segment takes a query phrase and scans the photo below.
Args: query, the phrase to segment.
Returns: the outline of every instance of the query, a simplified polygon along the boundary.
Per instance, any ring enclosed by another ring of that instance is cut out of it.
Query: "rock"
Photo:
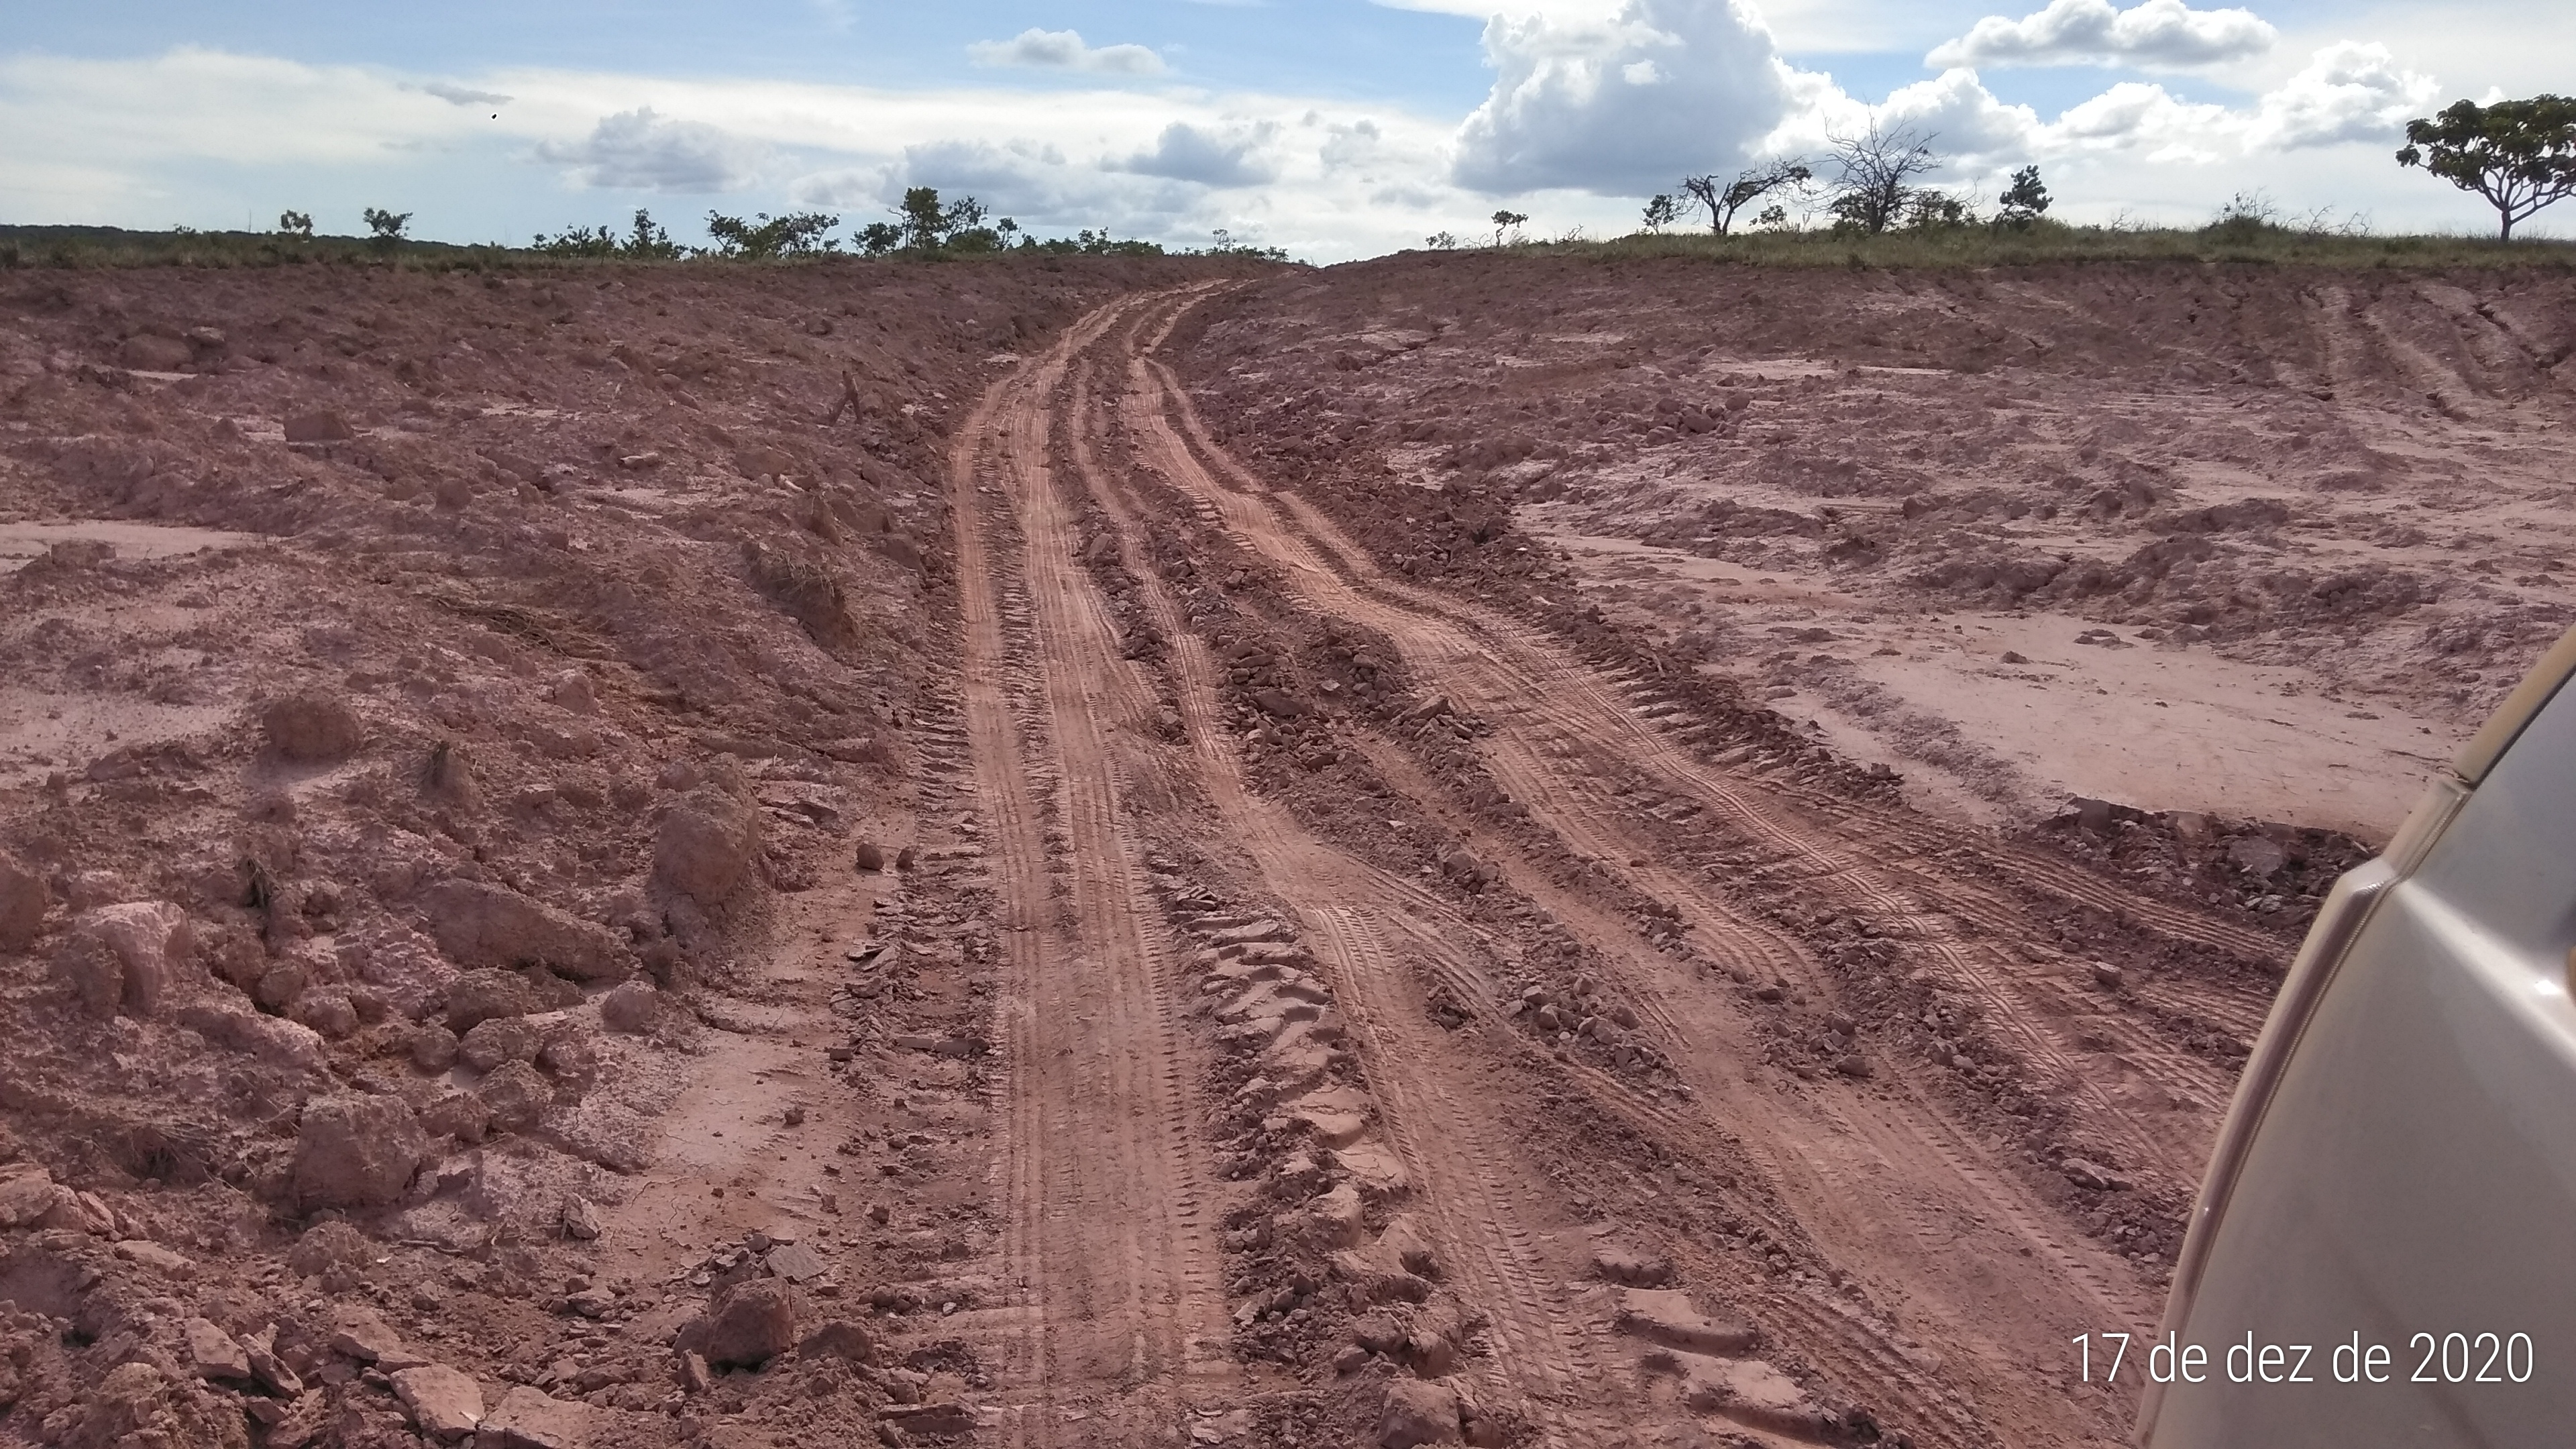
[[[803,1309],[802,1294],[782,1279],[762,1277],[746,1280],[728,1291],[709,1311],[681,1330],[679,1348],[701,1353],[712,1366],[757,1368],[795,1345]]]
[[[1363,1228],[1363,1203],[1356,1186],[1345,1180],[1317,1198],[1311,1208],[1312,1217],[1325,1246],[1333,1248],[1348,1247],[1358,1242]]]
[[[2092,966],[2092,975],[2096,984],[2105,988],[2119,988],[2125,980],[2122,969],[2114,965],[2096,962]]]
[[[567,1027],[559,1029],[545,1040],[537,1056],[537,1066],[560,1079],[586,1080],[596,1072],[598,1065],[597,1049],[591,1037],[579,1030]]]
[[[886,854],[882,847],[872,842],[863,842],[856,847],[855,864],[859,871],[872,873],[882,871],[887,863]]]
[[[1442,1274],[1437,1256],[1415,1215],[1408,1213],[1391,1218],[1377,1245],[1407,1272],[1426,1279],[1436,1279]]]
[[[222,1396],[173,1379],[152,1363],[139,1360],[118,1365],[96,1379],[83,1383],[67,1434],[45,1436],[54,1442],[76,1446],[186,1446],[190,1449],[241,1449],[249,1443],[242,1414]]]
[[[829,1356],[842,1358],[855,1363],[872,1365],[877,1362],[877,1349],[874,1341],[862,1324],[847,1319],[835,1319],[826,1322],[807,1335],[797,1346],[798,1357],[808,1359]]]
[[[2185,811],[2175,811],[2168,816],[2168,824],[2176,837],[2186,842],[2197,843],[2207,840],[2213,834],[2215,823],[2211,816],[2201,812]]]
[[[975,1415],[964,1405],[950,1400],[930,1403],[890,1405],[880,1411],[883,1424],[911,1433],[941,1438],[960,1436],[972,1432],[976,1426]]]
[[[2000,662],[2006,665],[2025,665],[2029,663],[2028,658],[2016,651],[2007,650],[2000,655]]]
[[[677,1354],[675,1373],[683,1392],[692,1394],[706,1393],[712,1386],[712,1372],[701,1354],[683,1351]]]
[[[508,1062],[533,1062],[543,1045],[543,1039],[536,1025],[522,1017],[497,1017],[476,1024],[463,1035],[458,1048],[458,1059],[475,1072],[488,1073]]]
[[[50,891],[46,882],[5,850],[0,850],[0,951],[21,951],[34,942],[41,930],[43,918],[50,904]]]
[[[530,1064],[515,1061],[502,1064],[476,1083],[474,1090],[490,1110],[492,1127],[504,1132],[524,1132],[536,1126],[553,1100],[552,1089]]]
[[[116,1244],[113,1250],[118,1257],[172,1277],[186,1277],[191,1275],[196,1265],[193,1260],[158,1243],[141,1239],[129,1239]]]
[[[489,1019],[527,1015],[541,1009],[533,989],[525,979],[511,972],[494,969],[479,969],[463,972],[449,988],[445,1000],[445,1017],[449,1030],[462,1033]]]
[[[1461,1437],[1459,1406],[1455,1392],[1443,1384],[1411,1378],[1400,1378],[1389,1381],[1378,1425],[1378,1442],[1382,1449],[1411,1449],[1415,1446],[1460,1443]]]
[[[308,691],[271,700],[261,711],[261,725],[269,743],[281,759],[299,763],[335,763],[356,753],[363,741],[363,726],[347,702],[328,694]]]
[[[2281,845],[2267,837],[2257,835],[2239,837],[2229,842],[2226,852],[2229,861],[2239,868],[2254,876],[2267,879],[2280,871],[2286,862],[2286,854]]]
[[[251,1054],[270,1065],[300,1070],[319,1068],[325,1059],[325,1044],[318,1033],[302,1025],[260,1013],[239,1002],[195,1001],[174,1011],[176,1022],[217,1045]]]
[[[595,1207],[586,1199],[576,1196],[566,1200],[560,1218],[565,1237],[582,1241],[591,1241],[600,1238],[602,1229]]]
[[[351,1036],[360,1026],[359,1012],[349,992],[340,988],[317,988],[300,993],[288,1006],[287,1013],[292,1020],[311,1029],[326,1039],[335,1040]]]
[[[1297,696],[1276,688],[1264,687],[1253,691],[1250,696],[1253,703],[1265,713],[1281,718],[1297,718],[1314,712],[1313,706]]]
[[[172,976],[193,950],[193,932],[185,909],[171,902],[130,902],[89,910],[74,919],[57,959],[57,975],[68,982],[85,1010],[95,1017],[131,1016],[148,1017],[154,1013]]]
[[[661,882],[705,907],[726,901],[749,877],[759,844],[757,817],[737,802],[715,790],[700,789],[673,806],[663,819],[655,840],[655,874]]]
[[[430,1364],[430,1360],[413,1352],[373,1308],[358,1304],[344,1304],[334,1313],[332,1329],[326,1341],[330,1350],[350,1359],[369,1364],[388,1374]]]
[[[611,1031],[625,1033],[642,1033],[650,1030],[658,1014],[659,994],[651,984],[643,981],[628,981],[614,988],[602,998],[599,1009],[602,1025]]]
[[[1837,1074],[1857,1079],[1865,1079],[1873,1074],[1874,1069],[1869,1061],[1858,1053],[1847,1053],[1837,1059],[1833,1065]]]
[[[511,1387],[496,1406],[483,1416],[475,1449],[588,1449],[592,1445],[591,1412],[585,1405],[556,1400],[534,1388],[523,1385]]]
[[[408,1055],[419,1070],[431,1073],[442,1073],[453,1067],[459,1056],[460,1040],[456,1033],[436,1023],[423,1023],[411,1032],[407,1045]]]
[[[810,1247],[800,1242],[781,1246],[770,1252],[765,1261],[768,1272],[799,1285],[826,1276],[830,1271],[827,1263]]]
[[[1699,1353],[1736,1354],[1753,1347],[1756,1334],[1744,1325],[1712,1321],[1700,1313],[1687,1294],[1679,1290],[1632,1288],[1625,1290],[1614,1323],[1619,1330],[1672,1347]]]
[[[2088,797],[2076,797],[2073,801],[2073,811],[2078,828],[2093,834],[2108,834],[2114,818],[2110,802]]]
[[[293,1195],[298,1212],[330,1207],[367,1208],[387,1205],[399,1199],[428,1151],[428,1139],[408,1105],[391,1096],[345,1096],[309,1101],[301,1117],[293,1163]]]
[[[1674,1268],[1668,1258],[1622,1245],[1605,1244],[1595,1249],[1592,1259],[1592,1269],[1597,1276],[1608,1281],[1636,1287],[1653,1287],[1669,1282]]]
[[[120,366],[137,371],[172,372],[180,370],[193,360],[194,350],[183,341],[147,333],[134,336],[125,340],[118,350],[117,361]]]
[[[317,410],[287,417],[284,421],[285,441],[289,443],[317,443],[352,440],[357,434],[345,418],[336,411]]]
[[[898,850],[895,857],[895,867],[898,872],[908,872],[913,869],[917,858],[917,849],[912,846],[905,846]]]
[[[419,902],[440,949],[461,966],[491,968],[541,964],[559,974],[580,981],[612,980],[625,974],[626,964],[620,943],[604,927],[572,917],[505,888],[465,879],[448,879],[422,891]]]
[[[419,1120],[423,1131],[433,1138],[449,1137],[468,1145],[481,1143],[491,1126],[493,1111],[481,1095],[469,1091],[454,1091],[443,1094],[420,1111]]]
[[[2113,1169],[2085,1158],[2069,1156],[2061,1163],[2061,1170],[2068,1179],[2080,1186],[2101,1191],[2123,1190],[2131,1186],[2130,1181]]]
[[[391,1375],[393,1387],[419,1432],[434,1439],[453,1441],[474,1432],[482,1420],[484,1407],[480,1388],[473,1378],[443,1364],[404,1369]]]
[[[189,1353],[192,1371],[205,1380],[235,1383],[249,1382],[255,1378],[248,1351],[221,1327],[202,1317],[192,1317],[186,1321],[183,1330]]]
[[[77,1199],[71,1190],[54,1183],[48,1170],[37,1164],[19,1164],[0,1170],[0,1229],[21,1229],[42,1225],[58,1214],[63,1204],[69,1202],[77,1214]]]

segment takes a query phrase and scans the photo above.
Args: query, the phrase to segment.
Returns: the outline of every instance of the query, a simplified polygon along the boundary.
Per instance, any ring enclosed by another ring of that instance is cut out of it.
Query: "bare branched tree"
[[[1903,125],[1885,130],[1874,115],[1866,131],[1857,136],[1829,136],[1839,173],[1831,209],[1839,225],[1873,236],[1884,232],[1903,219],[1915,189],[1913,179],[1937,168],[1940,163],[1930,144],[1936,138]]]
[[[1813,172],[1799,157],[1773,161],[1742,172],[1722,185],[1715,174],[1686,177],[1680,183],[1696,207],[1708,213],[1714,236],[1728,235],[1734,218],[1742,207],[1763,196],[1779,190],[1803,188],[1812,178]]]

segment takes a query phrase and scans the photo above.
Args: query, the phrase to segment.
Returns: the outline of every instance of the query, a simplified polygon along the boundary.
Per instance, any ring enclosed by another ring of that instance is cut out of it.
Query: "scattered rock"
[[[768,1271],[795,1284],[802,1284],[826,1276],[830,1271],[827,1263],[810,1247],[800,1242],[779,1247],[770,1252],[765,1261]]]
[[[79,1212],[76,1193],[53,1182],[47,1170],[38,1164],[17,1164],[0,1170],[0,1229],[18,1229],[42,1226],[78,1226]]]
[[[471,967],[508,967],[536,963],[578,981],[610,980],[625,974],[626,962],[618,940],[603,927],[574,918],[505,888],[462,879],[449,879],[422,891],[419,903],[439,948],[458,964]]]
[[[484,1407],[480,1388],[473,1378],[455,1369],[439,1364],[400,1370],[390,1375],[394,1390],[420,1432],[434,1439],[452,1442],[474,1432],[482,1420]]]
[[[468,1145],[482,1142],[492,1124],[492,1110],[480,1094],[469,1091],[446,1092],[420,1110],[419,1119],[423,1131],[433,1138],[449,1137]]]
[[[298,1211],[309,1211],[327,1207],[356,1208],[383,1206],[399,1199],[428,1150],[428,1140],[410,1108],[397,1098],[386,1096],[348,1096],[318,1099],[306,1104],[301,1117],[293,1164],[293,1192]]]
[[[234,1050],[247,1052],[269,1065],[296,1070],[320,1068],[325,1058],[325,1045],[320,1035],[307,1026],[263,1014],[242,1003],[216,1000],[191,1002],[172,1013],[180,1025],[199,1034],[210,1042]]]
[[[2000,662],[2006,665],[2025,665],[2030,662],[2027,657],[2016,651],[2006,650],[2000,657]]]
[[[75,918],[57,958],[57,970],[89,1014],[103,1018],[122,1014],[147,1018],[155,1012],[169,981],[193,949],[193,933],[185,910],[170,902],[133,902],[96,908]]]
[[[1439,1383],[1410,1378],[1399,1378],[1389,1381],[1378,1425],[1378,1442],[1382,1449],[1412,1449],[1416,1446],[1459,1443],[1461,1439],[1459,1404],[1455,1391]]]
[[[887,863],[886,854],[882,847],[872,842],[862,842],[856,847],[855,864],[858,871],[873,873],[882,871]]]
[[[2116,989],[2124,983],[2124,973],[2120,967],[2106,963],[2097,963],[2092,964],[2092,975],[2096,984],[2105,988]]]
[[[582,1241],[596,1241],[601,1235],[602,1227],[595,1207],[586,1199],[576,1196],[566,1199],[560,1219],[564,1233],[569,1238]]]
[[[335,1312],[326,1345],[336,1354],[371,1365],[388,1374],[405,1369],[429,1365],[430,1360],[414,1352],[374,1309],[360,1304],[344,1304]]]
[[[2267,879],[2279,872],[2286,863],[2286,853],[2279,843],[2265,836],[2250,835],[2236,838],[2229,842],[2225,853],[2232,864],[2254,876]]]
[[[728,1291],[708,1312],[682,1329],[678,1347],[702,1354],[711,1366],[757,1368],[796,1345],[803,1308],[802,1294],[782,1279],[762,1277],[746,1280]]]
[[[305,692],[274,699],[263,708],[260,721],[266,738],[281,759],[299,763],[336,763],[354,754],[363,742],[363,725],[346,701],[321,692]]]

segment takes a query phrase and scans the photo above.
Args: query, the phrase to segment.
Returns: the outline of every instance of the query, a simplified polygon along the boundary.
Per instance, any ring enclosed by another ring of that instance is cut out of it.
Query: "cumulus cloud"
[[[769,154],[768,147],[705,123],[660,117],[650,106],[602,117],[588,137],[577,143],[542,142],[535,149],[540,160],[567,167],[583,185],[594,188],[644,190],[681,194],[707,194],[741,189],[755,181]]]
[[[1454,176],[1461,185],[1496,195],[1559,186],[1615,196],[1669,188],[1678,174],[1731,163],[1778,125],[1791,106],[1791,74],[1764,25],[1742,0],[1628,0],[1613,18],[1498,16],[1488,21],[1483,44],[1496,75],[1491,92],[1459,130]]]
[[[1153,145],[1108,166],[1112,169],[1220,187],[1255,185],[1272,179],[1276,171],[1256,155],[1262,145],[1276,132],[1276,124],[1267,122],[1222,132],[1175,120],[1164,128]]]
[[[2409,116],[2424,114],[2438,97],[2439,86],[2432,77],[2399,68],[2385,45],[2344,42],[2318,51],[2309,65],[2262,99],[2247,142],[2254,148],[2285,150],[2395,137]]]
[[[1139,44],[1118,44],[1094,48],[1086,45],[1076,30],[1050,31],[1032,27],[1008,41],[981,41],[968,45],[968,54],[978,65],[1066,70],[1106,74],[1153,75],[1166,71],[1165,63],[1153,49]]]
[[[2150,69],[2184,69],[2246,59],[2266,52],[2278,36],[2273,27],[2246,9],[2193,10],[2182,0],[2147,0],[2124,12],[2106,0],[2053,0],[2046,8],[2017,21],[1994,15],[1979,20],[1966,35],[1933,48],[1925,62],[1935,68],[2094,65]]]

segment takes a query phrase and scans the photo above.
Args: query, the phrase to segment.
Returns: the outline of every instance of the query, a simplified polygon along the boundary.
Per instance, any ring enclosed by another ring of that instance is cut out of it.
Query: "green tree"
[[[2576,191],[2576,99],[2545,93],[2529,99],[2482,106],[2463,99],[2430,118],[2411,119],[2406,126],[2407,145],[2395,154],[2401,166],[2420,167],[2484,198],[2499,213],[2499,238],[2510,241],[2515,224]]]
[[[1684,177],[1681,184],[1694,205],[1708,213],[1714,235],[1727,236],[1737,213],[1748,203],[1781,189],[1802,190],[1812,178],[1813,172],[1800,158],[1786,158],[1740,172],[1722,186],[1715,174]]]
[[[278,232],[310,240],[313,234],[313,221],[309,214],[290,210],[281,213],[278,225]]]
[[[792,213],[773,218],[762,212],[754,223],[710,212],[706,227],[716,242],[716,255],[729,260],[768,260],[829,254],[838,251],[838,244],[824,235],[839,224],[839,217],[815,212]]]
[[[856,238],[862,250],[869,256],[880,256],[892,252],[903,244],[904,228],[888,222],[870,222],[857,229]]]
[[[1643,211],[1643,223],[1650,233],[1660,234],[1663,229],[1677,220],[1680,214],[1680,207],[1671,195],[1659,193],[1650,199]]]
[[[1496,227],[1495,244],[1498,248],[1505,244],[1506,234],[1514,231],[1529,220],[1528,215],[1501,209],[1496,211],[1490,219]]]
[[[670,240],[667,230],[654,223],[647,209],[639,207],[634,213],[628,237],[619,249],[619,254],[634,259],[670,260],[679,257],[682,249]]]
[[[362,212],[362,218],[371,231],[373,244],[381,250],[397,249],[404,239],[404,232],[413,213],[393,213],[379,208],[369,207]]]
[[[2001,208],[2000,220],[2003,224],[2026,230],[2046,212],[2052,201],[2035,164],[2018,169],[2013,175],[2010,184],[1998,197]]]

